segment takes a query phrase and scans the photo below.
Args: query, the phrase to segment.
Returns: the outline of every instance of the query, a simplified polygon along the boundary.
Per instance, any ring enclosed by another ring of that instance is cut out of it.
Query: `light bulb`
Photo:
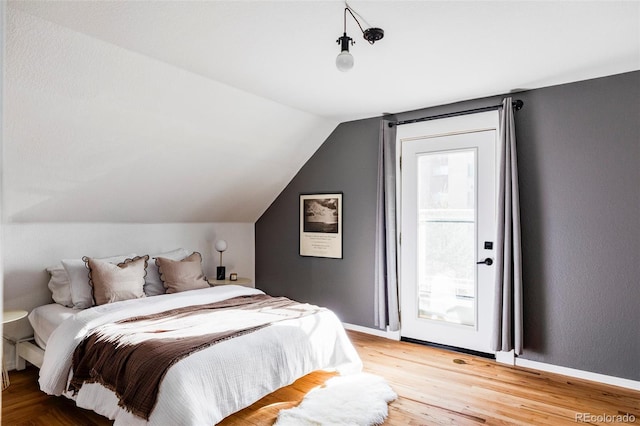
[[[216,240],[215,247],[216,251],[223,253],[227,248],[227,242],[224,240],[218,240],[217,242]]]
[[[353,68],[354,64],[354,57],[350,54],[348,50],[342,50],[336,58],[336,65],[339,71],[345,72]]]

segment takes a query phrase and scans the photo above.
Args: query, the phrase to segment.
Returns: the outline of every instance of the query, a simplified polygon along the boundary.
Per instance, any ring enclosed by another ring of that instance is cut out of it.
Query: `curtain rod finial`
[[[523,108],[524,102],[521,100],[517,100],[513,102],[513,106],[516,111],[518,111]]]

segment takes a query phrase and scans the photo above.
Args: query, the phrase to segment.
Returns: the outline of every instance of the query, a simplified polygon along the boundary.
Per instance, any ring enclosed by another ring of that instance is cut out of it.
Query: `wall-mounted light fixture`
[[[363,34],[363,38],[371,44],[373,44],[384,37],[384,30],[376,27],[371,27],[365,30],[362,27],[355,15],[354,12],[347,3],[345,3],[344,16],[344,31],[342,36],[338,38],[337,42],[341,47],[341,51],[336,59],[336,65],[339,71],[345,72],[349,70],[353,67],[354,63],[353,57],[349,51],[349,44],[354,45],[355,43],[352,38],[347,35],[346,28],[347,11],[351,15],[358,25]]]

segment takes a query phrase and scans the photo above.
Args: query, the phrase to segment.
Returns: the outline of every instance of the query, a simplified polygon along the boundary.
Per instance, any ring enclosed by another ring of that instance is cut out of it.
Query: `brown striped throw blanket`
[[[323,309],[318,307],[293,301],[283,297],[273,297],[261,294],[237,297],[218,302],[174,309],[150,315],[134,317],[100,326],[80,343],[73,354],[73,375],[68,389],[76,394],[84,383],[99,383],[116,393],[119,399],[119,405],[136,415],[148,420],[155,405],[161,381],[171,366],[190,354],[225,340],[256,331],[278,321],[311,315]]]

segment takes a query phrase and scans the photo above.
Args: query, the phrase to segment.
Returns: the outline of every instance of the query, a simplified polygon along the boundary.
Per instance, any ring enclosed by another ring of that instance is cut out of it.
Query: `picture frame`
[[[342,259],[343,255],[342,251],[343,197],[343,192],[300,194],[299,201],[299,252],[300,256]]]

